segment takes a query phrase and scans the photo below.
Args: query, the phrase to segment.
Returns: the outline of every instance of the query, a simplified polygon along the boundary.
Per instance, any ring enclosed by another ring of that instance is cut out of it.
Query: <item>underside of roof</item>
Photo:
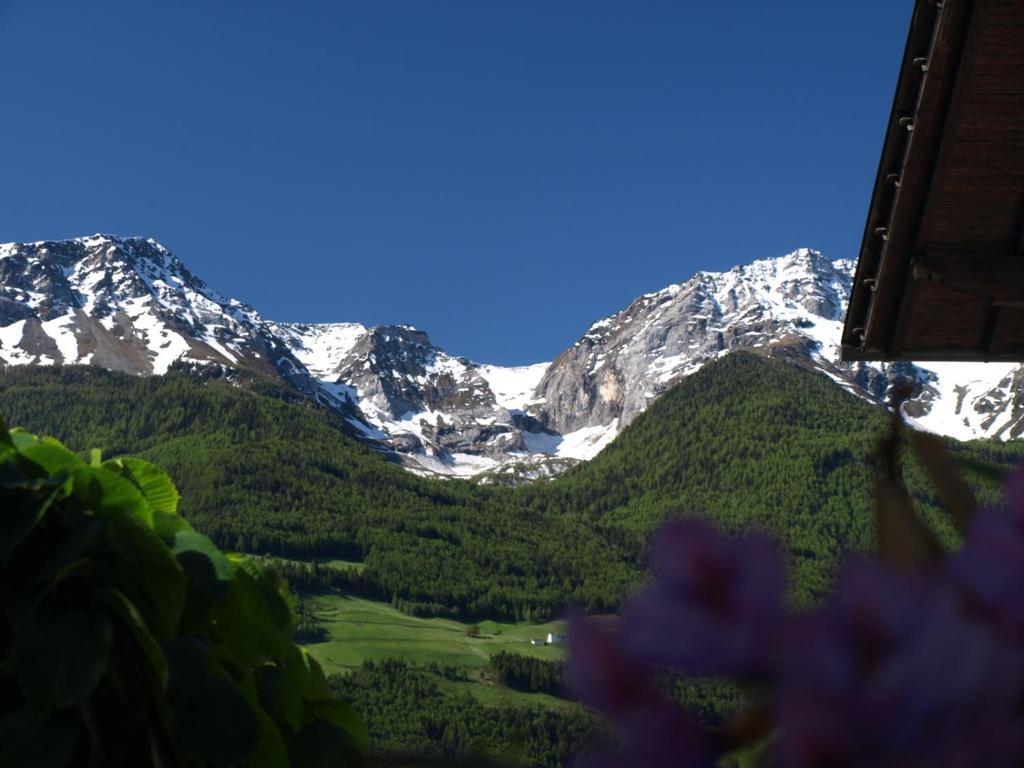
[[[843,360],[1024,360],[1024,0],[917,0],[868,215],[842,340]]]

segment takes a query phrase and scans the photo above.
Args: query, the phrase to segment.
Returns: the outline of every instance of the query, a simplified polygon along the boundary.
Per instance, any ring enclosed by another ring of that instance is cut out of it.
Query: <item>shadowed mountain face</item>
[[[267,322],[253,307],[215,292],[155,240],[98,236],[67,241],[0,245],[0,364],[87,364],[140,375],[160,374],[180,360],[201,373],[239,371],[280,380],[302,393],[340,410],[356,433],[398,454],[410,469],[429,473],[526,479],[553,473],[596,454],[666,390],[707,363],[738,349],[784,358],[827,375],[835,384],[873,402],[883,402],[893,373],[917,382],[918,395],[907,407],[907,415],[925,429],[958,437],[1017,437],[1024,429],[1024,371],[1014,364],[903,364],[888,370],[879,365],[839,363],[838,342],[853,270],[853,262],[829,260],[815,250],[801,249],[780,258],[755,261],[722,273],[701,272],[684,282],[638,298],[620,312],[598,321],[553,362],[515,368],[478,364],[434,346],[425,332],[406,326],[365,327],[354,323],[311,324]]]

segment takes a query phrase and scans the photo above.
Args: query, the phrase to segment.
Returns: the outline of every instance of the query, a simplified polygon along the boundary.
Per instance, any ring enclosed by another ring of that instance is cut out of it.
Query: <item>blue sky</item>
[[[187,1],[180,2],[0,0],[0,158],[0,242],[52,239],[102,232],[158,238],[217,289],[250,302],[272,320],[414,323],[451,352],[486,362],[517,364],[549,359],[577,339],[591,321],[620,309],[636,296],[690,276],[810,245],[834,257],[856,257],[913,1],[909,0],[734,2],[557,0]]]

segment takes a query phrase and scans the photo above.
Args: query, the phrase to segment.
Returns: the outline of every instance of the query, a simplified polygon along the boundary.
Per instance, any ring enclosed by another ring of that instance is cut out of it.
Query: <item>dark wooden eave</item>
[[[872,196],[842,339],[843,360],[1024,360],[1024,0],[917,0]]]

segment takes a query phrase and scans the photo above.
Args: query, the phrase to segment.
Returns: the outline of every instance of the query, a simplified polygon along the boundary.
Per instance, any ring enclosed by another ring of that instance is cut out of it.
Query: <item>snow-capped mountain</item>
[[[920,428],[961,439],[1018,437],[1024,430],[1024,367],[1013,363],[896,363],[891,365],[840,362],[839,344],[855,263],[847,260],[830,260],[812,249],[800,249],[782,257],[755,261],[724,272],[701,272],[685,282],[637,298],[626,310],[594,323],[580,339],[556,359],[538,385],[530,411],[552,430],[602,429],[610,437],[618,433],[664,391],[711,360],[738,349],[782,357],[820,371],[851,392],[883,404],[893,377],[910,378],[918,384],[918,395],[904,407],[907,416]]]
[[[779,258],[758,260],[723,272],[701,272],[686,281],[640,297],[622,311],[592,324],[579,340],[550,363],[514,368],[486,365],[452,355],[432,343],[424,331],[402,325],[367,327],[353,323],[308,324],[267,322],[252,307],[214,292],[164,247],[152,240],[98,236],[67,241],[0,245],[0,364],[57,363],[89,364],[144,375],[164,373],[175,361],[273,376],[343,413],[358,434],[394,452],[415,471],[453,475],[537,477],[593,456],[663,392],[710,361],[739,348],[781,357],[822,372],[856,395],[883,402],[892,375],[909,376],[920,385],[905,413],[922,428],[963,439],[1016,437],[1024,433],[1024,367],[1016,364],[843,364],[837,348],[854,265],[804,248]]]
[[[538,386],[534,411],[543,422],[560,431],[600,426],[616,432],[645,410],[649,403],[681,378],[694,372],[707,362],[736,349],[798,348],[804,356],[824,361],[834,359],[846,298],[849,294],[853,263],[829,260],[813,250],[802,249],[781,258],[758,261],[723,273],[701,272],[685,282],[640,297],[619,313],[595,322],[580,339],[556,359]]]
[[[579,459],[578,444],[551,431],[525,412],[547,363],[519,368],[482,365],[451,355],[431,343],[427,334],[409,326],[381,326],[370,328],[354,324],[278,324],[273,327],[328,391],[357,403],[366,426],[353,419],[351,423],[370,437],[405,456],[411,465],[427,471],[460,475],[475,475],[509,463],[550,465],[550,458]]]
[[[140,374],[164,374],[176,360],[240,370],[278,377],[308,396],[318,394],[314,380],[251,306],[220,295],[187,269],[179,259],[154,240],[99,235],[67,241],[0,245],[0,362],[11,365],[35,363],[91,364],[114,370]]]
[[[1024,431],[1024,367],[1013,363],[904,363],[884,364],[840,362],[839,344],[855,263],[847,260],[830,260],[812,249],[800,249],[780,258],[759,260],[724,272],[701,272],[685,282],[639,298],[621,312],[593,324],[583,337],[556,359],[538,386],[531,411],[546,425],[557,430],[602,429],[613,436],[643,411],[654,398],[709,361],[739,348],[782,357],[820,371],[851,392],[883,404],[892,378],[909,378],[917,383],[917,396],[904,406],[907,417],[921,429],[962,439],[1019,437]]]

